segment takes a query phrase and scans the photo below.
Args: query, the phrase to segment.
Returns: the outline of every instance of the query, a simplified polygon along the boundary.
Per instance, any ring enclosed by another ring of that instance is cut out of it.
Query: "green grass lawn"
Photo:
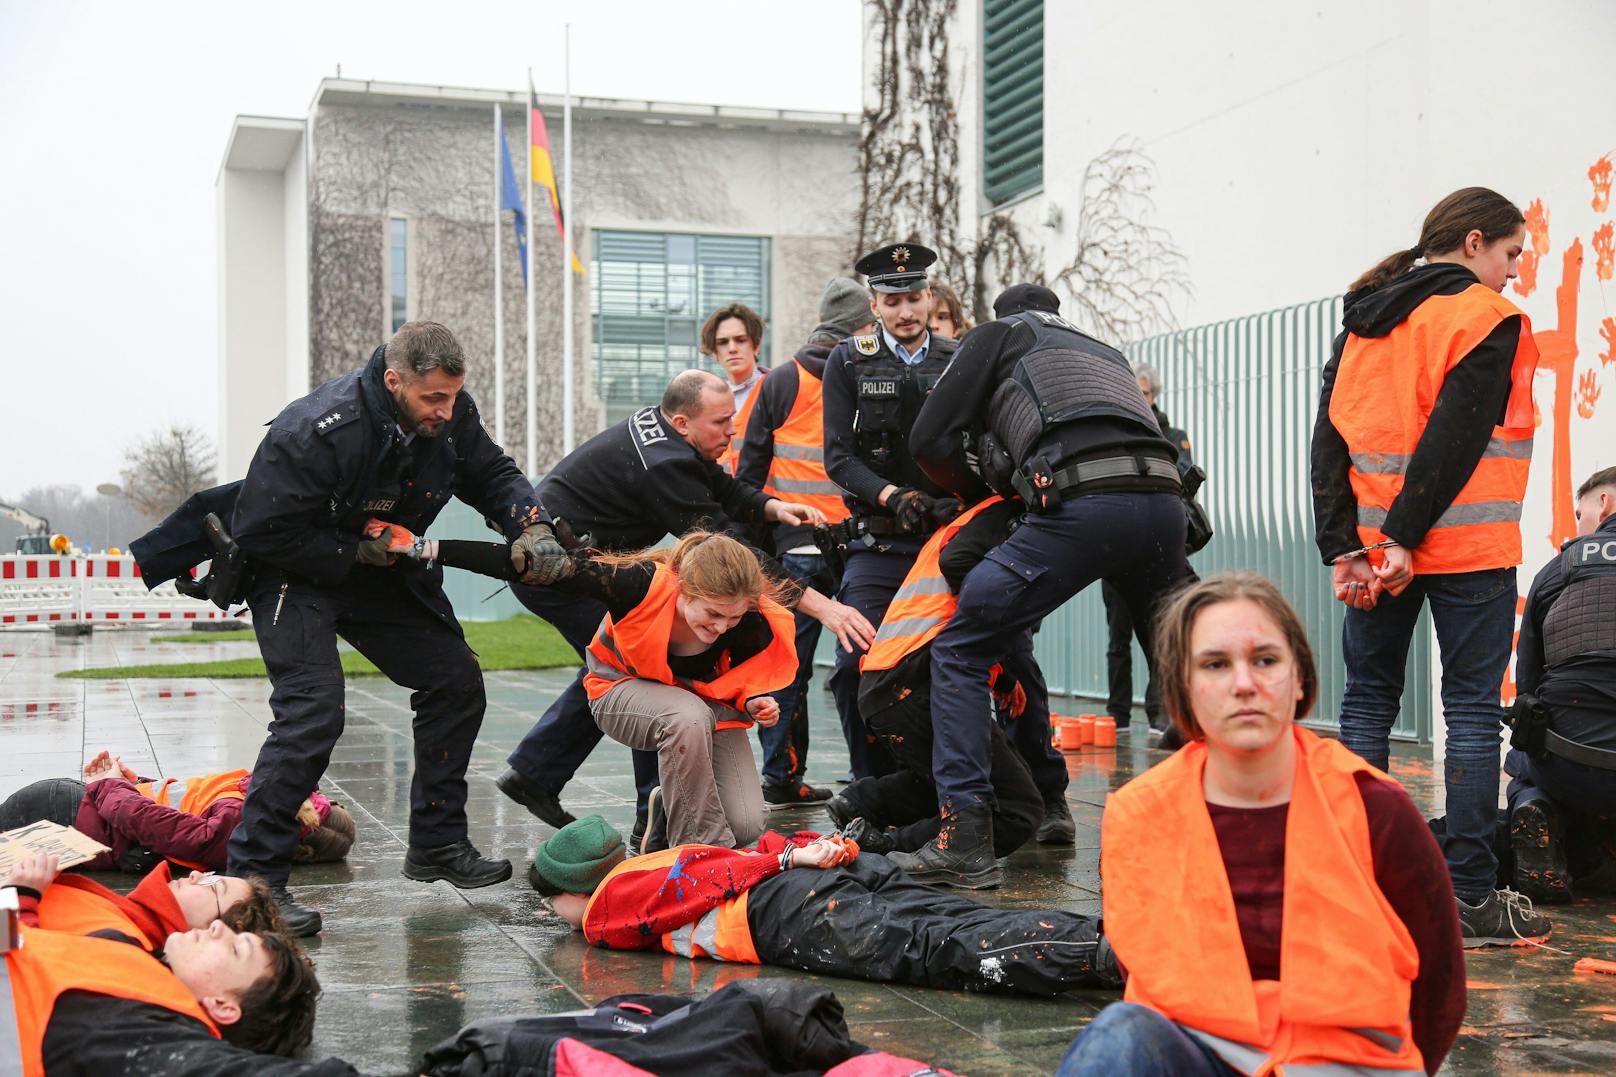
[[[468,645],[478,654],[480,665],[485,671],[542,669],[577,665],[577,656],[554,628],[533,615],[519,614],[503,621],[462,623]],[[222,678],[253,678],[267,675],[262,660],[255,657],[206,662],[187,662],[105,667],[60,672],[59,677],[91,679],[174,678],[185,677]],[[250,641],[254,638],[251,630],[158,636],[153,641],[195,643]],[[339,655],[346,676],[380,675],[376,667],[358,653],[344,649]]]

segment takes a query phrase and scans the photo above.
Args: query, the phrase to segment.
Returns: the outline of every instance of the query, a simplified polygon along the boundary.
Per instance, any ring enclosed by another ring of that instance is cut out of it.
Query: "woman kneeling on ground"
[[[1220,1075],[1329,1064],[1351,1073],[1436,1072],[1455,1040],[1465,1010],[1464,964],[1456,909],[1444,860],[1417,808],[1395,781],[1342,746],[1298,726],[1317,698],[1317,672],[1309,643],[1294,611],[1271,582],[1250,572],[1214,575],[1181,591],[1160,614],[1157,647],[1166,709],[1188,744],[1174,756],[1131,781],[1109,799],[1101,829],[1105,931],[1128,978],[1123,1002],[1108,1007],[1073,1043],[1058,1073]]]

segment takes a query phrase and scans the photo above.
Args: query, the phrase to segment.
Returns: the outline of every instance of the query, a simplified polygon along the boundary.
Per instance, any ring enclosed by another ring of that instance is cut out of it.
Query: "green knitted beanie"
[[[552,837],[538,845],[533,856],[533,871],[552,886],[566,893],[591,894],[610,870],[625,860],[625,844],[617,831],[600,815],[592,815],[578,819],[562,828]]]

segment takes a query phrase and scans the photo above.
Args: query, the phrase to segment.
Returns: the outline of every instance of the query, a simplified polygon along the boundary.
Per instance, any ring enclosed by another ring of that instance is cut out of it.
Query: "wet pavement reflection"
[[[349,682],[346,731],[321,787],[355,814],[360,838],[346,863],[295,868],[291,884],[299,899],[323,912],[327,930],[309,945],[325,989],[312,1055],[338,1054],[368,1072],[410,1072],[424,1049],[469,1021],[502,1015],[566,1011],[624,992],[705,993],[739,978],[796,977],[822,981],[840,997],[856,1040],[973,1075],[1051,1073],[1071,1039],[1111,996],[1080,992],[1055,1000],[1012,999],[838,980],[787,970],[593,949],[543,906],[524,880],[531,845],[553,832],[494,789],[508,751],[569,679],[569,671],[488,674],[488,712],[468,773],[471,838],[487,854],[510,857],[517,867],[512,882],[472,892],[410,882],[399,875],[406,846],[412,751],[407,691],[374,677]],[[179,777],[252,764],[269,720],[267,681],[258,680],[66,680],[55,673],[84,667],[247,657],[256,653],[252,643],[159,643],[150,631],[124,629],[64,640],[45,632],[0,632],[0,797],[38,778],[75,774],[99,749],[110,748],[145,775]],[[1548,909],[1556,924],[1553,947],[1472,952],[1469,956],[1470,1003],[1465,1028],[1444,1073],[1616,1073],[1616,977],[1571,972],[1577,957],[1616,958],[1616,899],[1596,899]],[[1116,748],[1067,755],[1077,846],[1025,848],[1006,861],[1006,888],[977,896],[1003,906],[1099,912],[1098,828],[1106,794],[1162,755],[1133,746],[1124,732]],[[563,801],[574,814],[600,813],[626,836],[634,818],[628,751],[606,741],[565,791]],[[825,785],[847,769],[830,697],[815,690],[809,779]],[[1424,810],[1441,809],[1441,783],[1425,748],[1399,746],[1392,768]],[[817,808],[771,812],[773,829],[824,829],[829,821]],[[104,875],[107,883],[127,887],[133,880]]]

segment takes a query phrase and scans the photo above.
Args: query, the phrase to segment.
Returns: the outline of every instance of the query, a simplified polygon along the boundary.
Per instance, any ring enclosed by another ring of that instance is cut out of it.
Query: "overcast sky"
[[[540,92],[561,92],[563,22],[572,24],[572,88],[576,94],[856,112],[860,95],[860,0],[798,2],[702,0],[529,0],[519,3],[322,0],[193,3],[0,0],[0,127],[6,166],[0,169],[0,308],[4,313],[5,418],[0,423],[0,499],[39,484],[115,482],[125,446],[172,421],[191,422],[214,435],[217,360],[214,184],[232,119],[238,113],[303,117],[321,77],[332,75],[393,81],[519,89],[530,65]]]

